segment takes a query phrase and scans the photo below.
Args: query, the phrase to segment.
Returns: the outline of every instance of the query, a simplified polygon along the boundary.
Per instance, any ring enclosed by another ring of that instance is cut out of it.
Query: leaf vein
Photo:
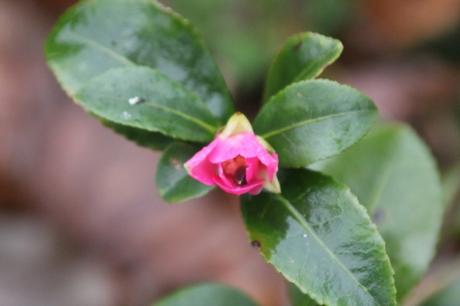
[[[192,122],[208,132],[213,136],[217,128],[201,120],[184,113],[176,110],[172,108],[156,103],[153,101],[149,101],[144,104],[147,106],[151,106],[149,107],[157,108],[183,118],[184,119],[189,121]]]
[[[135,63],[126,57],[116,52],[115,52],[99,42],[95,40],[87,38],[81,35],[74,32],[70,34],[69,33],[68,37],[73,37],[80,41],[89,45],[96,49],[97,49],[109,55],[116,60],[126,65],[136,65]]]
[[[314,123],[341,116],[354,113],[367,112],[372,111],[369,109],[359,109],[361,110],[356,110],[348,111],[337,113],[315,118],[309,118],[295,123],[275,130],[269,132],[261,135],[261,137],[267,139],[287,131],[309,124]]]
[[[333,260],[337,262],[338,266],[342,268],[343,271],[350,276],[351,279],[365,292],[370,296],[372,300],[376,301],[376,304],[379,305],[375,299],[364,285],[360,283],[347,267],[343,265],[343,264],[322,240],[318,237],[316,233],[304,219],[301,215],[291,203],[286,199],[282,197],[278,196],[279,199],[292,214],[297,220],[300,224],[307,232],[311,233],[312,237],[320,244],[326,252]]]

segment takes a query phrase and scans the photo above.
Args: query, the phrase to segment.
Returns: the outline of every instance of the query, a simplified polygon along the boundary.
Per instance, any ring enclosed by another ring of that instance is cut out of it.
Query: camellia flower
[[[278,170],[278,156],[268,144],[261,138],[255,135],[247,118],[242,113],[236,113],[229,120],[223,131],[219,133],[213,141],[198,152],[189,160],[185,163],[185,167],[191,177],[206,185],[216,185],[228,193],[239,195],[247,193],[255,195],[259,193],[263,188],[271,192],[280,193],[280,186],[276,174]]]

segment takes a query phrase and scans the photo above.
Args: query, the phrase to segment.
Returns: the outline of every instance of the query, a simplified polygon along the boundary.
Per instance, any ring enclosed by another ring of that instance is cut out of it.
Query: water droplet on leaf
[[[136,96],[134,97],[129,98],[128,103],[131,105],[136,105],[141,103],[145,100],[137,96]]]
[[[179,160],[175,158],[171,158],[170,160],[170,164],[177,170],[181,170],[182,168],[182,164]]]
[[[128,120],[131,118],[131,114],[125,111],[122,113],[122,115],[123,119]]]

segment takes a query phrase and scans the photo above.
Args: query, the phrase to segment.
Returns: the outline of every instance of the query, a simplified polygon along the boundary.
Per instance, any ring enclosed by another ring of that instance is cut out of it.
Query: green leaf
[[[219,284],[201,284],[177,291],[177,292],[165,298],[159,302],[154,304],[153,306],[256,306],[256,304],[238,290]]]
[[[214,187],[204,185],[189,176],[184,167],[184,163],[188,160],[200,149],[196,146],[182,143],[174,143],[169,146],[166,149],[158,163],[156,177],[156,184],[162,198],[169,202],[180,202],[203,196],[210,191]]]
[[[334,39],[315,33],[307,32],[294,35],[289,38],[272,64],[269,71],[265,87],[265,100],[278,92],[293,82],[312,79],[321,74],[324,69],[335,61],[340,55],[344,47],[339,40]]]
[[[100,118],[101,123],[105,126],[124,136],[129,140],[130,140],[141,146],[149,148],[155,150],[164,150],[167,146],[173,142],[173,139],[163,135],[161,133],[153,132],[141,129],[125,126],[101,119]]]
[[[193,141],[205,142],[212,140],[219,124],[202,102],[196,97],[156,70],[145,67],[127,67],[112,69],[93,79],[88,85],[83,87],[75,96],[76,101],[90,112],[103,119],[123,125],[160,133],[176,138]],[[134,106],[127,102],[135,96],[142,100]]]
[[[385,251],[384,243],[377,230],[370,220],[365,210],[348,188],[321,174],[304,169],[287,170],[282,181],[283,195],[263,193],[257,196],[247,196],[243,198],[242,209],[245,222],[252,241],[258,241],[262,255],[287,279],[298,286],[303,293],[307,294],[320,304],[347,306],[365,305],[369,306],[374,305],[386,306],[395,305],[395,291],[390,263]]]
[[[301,292],[299,288],[293,284],[289,284],[288,287],[288,291],[291,303],[290,305],[293,306],[318,306],[319,304],[317,303],[307,295]]]
[[[222,77],[201,39],[189,22],[169,9],[165,8],[155,1],[145,0],[94,0],[81,2],[67,11],[59,20],[47,40],[45,50],[47,61],[63,88],[72,97],[87,84],[91,84],[94,78],[114,68],[147,66],[164,75],[170,82],[182,87],[181,92],[187,92],[197,97],[190,101],[190,108],[194,107],[193,103],[199,101],[206,106],[220,125],[224,124],[226,120],[233,112],[231,99]],[[124,129],[114,128],[119,132],[125,133]],[[116,121],[111,126],[123,123]],[[150,84],[155,88],[160,85]],[[127,134],[132,133],[128,128]],[[110,119],[103,116],[106,121]]]
[[[433,256],[442,219],[443,205],[439,179],[435,163],[427,148],[413,131],[406,126],[398,124],[387,124],[376,128],[364,139],[341,155],[313,166],[314,169],[320,170],[348,185],[367,209],[377,225],[386,243],[388,253],[395,271],[395,277],[399,300],[418,282],[426,270]]]
[[[352,88],[332,81],[324,80],[311,80],[294,83],[273,97],[262,109],[254,121],[254,128],[257,134],[263,137],[272,145],[279,155],[281,165],[285,167],[302,167],[340,152],[350,146],[364,135],[370,127],[377,114],[376,109],[371,100]]]

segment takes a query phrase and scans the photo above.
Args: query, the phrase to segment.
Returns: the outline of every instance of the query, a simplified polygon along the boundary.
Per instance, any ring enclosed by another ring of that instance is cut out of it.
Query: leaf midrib
[[[139,64],[137,64],[125,56],[112,50],[99,42],[96,40],[90,39],[83,36],[75,32],[70,32],[72,33],[67,34],[68,39],[73,37],[105,53],[122,64],[127,65],[137,66]]]
[[[173,114],[191,122],[192,122],[208,132],[213,136],[217,129],[217,127],[215,127],[205,122],[204,121],[188,115],[188,114],[181,112],[169,107],[159,104],[154,101],[150,100],[145,101],[145,106],[147,106],[164,110],[165,112],[169,112]]]
[[[286,208],[294,217],[307,232],[311,234],[318,243],[326,252],[332,259],[332,260],[337,262],[338,266],[342,268],[359,287],[371,297],[371,299],[377,303],[377,305],[380,305],[370,293],[366,287],[357,280],[355,276],[351,272],[335,255],[323,241],[318,237],[316,233],[304,219],[302,216],[290,202],[286,199],[284,197],[278,196],[278,198],[283,204]]]
[[[266,139],[270,138],[277,135],[287,131],[301,127],[305,125],[314,123],[318,122],[337,117],[343,116],[348,114],[364,112],[369,112],[373,110],[371,109],[361,109],[359,110],[354,110],[337,113],[331,114],[325,116],[313,118],[308,118],[304,120],[295,123],[269,132],[261,135],[260,136]]]

